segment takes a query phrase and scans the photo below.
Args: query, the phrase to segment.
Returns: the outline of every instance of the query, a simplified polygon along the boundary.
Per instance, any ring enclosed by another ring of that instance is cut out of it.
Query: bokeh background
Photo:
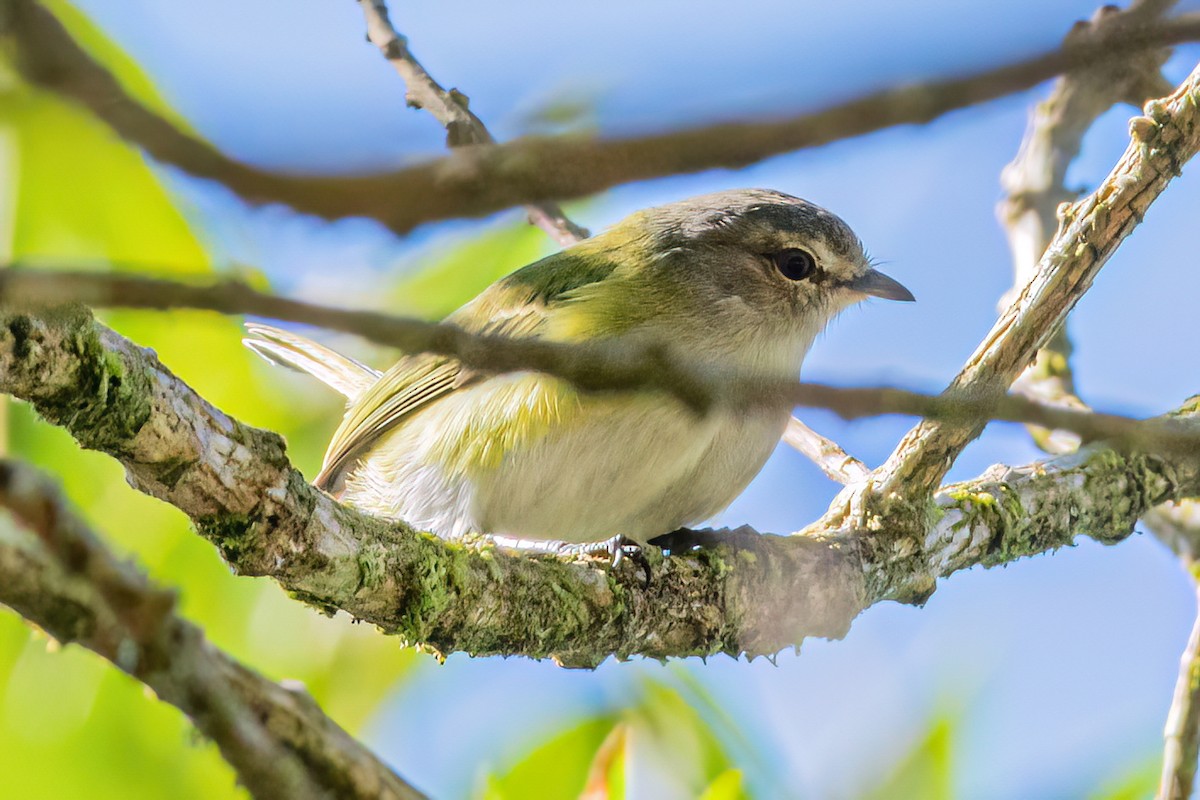
[[[344,617],[329,619],[290,599],[270,581],[231,577],[213,549],[190,532],[180,512],[129,490],[118,466],[11,404],[9,449],[61,476],[72,500],[117,549],[181,592],[183,610],[220,645],[271,677],[303,680],[328,712],[420,787],[437,797],[574,797],[590,769],[608,770],[635,797],[1138,797],[1152,794],[1177,661],[1195,610],[1188,579],[1169,551],[1145,534],[1108,549],[1091,542],[995,570],[973,570],[945,581],[924,609],[883,604],[865,611],[843,642],[814,641],[776,660],[607,663],[595,672],[566,672],[549,663],[460,656],[439,663]],[[629,133],[692,123],[790,112],[895,83],[981,68],[1053,47],[1074,21],[1092,14],[1095,0],[776,2],[585,2],[394,2],[392,17],[434,77],[465,92],[498,137],[570,130]],[[369,221],[320,222],[279,207],[248,207],[223,188],[148,162],[81,110],[21,84],[0,60],[0,256],[183,276],[241,275],[297,297],[432,316],[442,315],[495,278],[553,249],[518,213],[426,226],[401,239]],[[639,207],[724,188],[763,185],[803,196],[839,212],[920,302],[864,304],[837,320],[807,359],[806,378],[847,385],[887,383],[935,392],[944,386],[996,318],[996,303],[1011,281],[1009,257],[994,215],[1000,169],[1012,158],[1040,88],[920,126],[897,128],[752,166],[622,187],[568,207],[575,219],[597,230]],[[210,0],[200,3],[112,0],[49,3],[138,96],[237,158],[277,170],[338,173],[391,167],[442,153],[442,131],[430,116],[404,108],[402,83],[364,38],[359,9],[347,0]],[[0,795],[17,798],[239,797],[232,773],[178,714],[88,652],[56,646],[8,611],[0,613]],[[1198,390],[1194,318],[1200,273],[1194,242],[1200,186],[1194,167],[1173,185],[1107,267],[1072,319],[1080,392],[1098,408],[1135,415],[1163,412]],[[239,418],[286,434],[294,461],[311,476],[340,413],[335,398],[318,384],[256,362],[240,347],[239,320],[186,313],[105,313],[107,322],[147,347],[205,396]],[[782,446],[752,487],[713,523],[793,531],[820,514],[838,488],[797,454]],[[850,424],[808,410],[801,416],[872,465],[882,461],[912,421],[889,417]],[[1071,175],[1072,186],[1092,187],[1124,150],[1129,109],[1114,110],[1095,126]],[[1021,463],[1040,457],[1020,426],[995,425],[959,459],[951,478],[968,478],[994,462]],[[345,337],[319,337],[380,366],[393,356]],[[1196,46],[1179,48],[1166,69],[1178,81],[1200,57]]]

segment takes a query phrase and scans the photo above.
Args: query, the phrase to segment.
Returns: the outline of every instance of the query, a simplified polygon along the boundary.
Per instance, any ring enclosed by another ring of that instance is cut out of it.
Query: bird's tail
[[[246,326],[247,336],[242,340],[246,346],[269,362],[312,375],[346,397],[351,403],[379,379],[381,373],[359,362],[305,338],[274,327],[249,322]]]

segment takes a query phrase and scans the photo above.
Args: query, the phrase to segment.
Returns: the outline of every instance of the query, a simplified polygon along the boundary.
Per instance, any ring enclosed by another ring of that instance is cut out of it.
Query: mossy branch
[[[1127,455],[1100,449],[1021,468],[996,467],[975,481],[948,487],[929,505],[910,508],[901,503],[860,530],[774,537],[743,529],[715,534],[716,547],[663,557],[654,549],[610,568],[606,561],[509,553],[480,542],[450,542],[350,509],[310,486],[288,461],[280,436],[244,425],[213,407],[156,359],[78,309],[73,311],[0,313],[0,390],[31,402],[43,417],[71,432],[85,446],[104,451],[124,464],[131,486],[179,507],[240,574],[272,576],[295,595],[326,611],[341,610],[432,651],[548,657],[567,665],[593,667],[610,656],[682,657],[717,653],[758,655],[798,646],[808,636],[841,637],[862,609],[880,600],[923,601],[938,579],[975,564],[993,565],[1053,549],[1085,534],[1109,543],[1128,536],[1138,515],[1158,502],[1200,493],[1200,468],[1193,454]],[[1196,425],[1186,416],[1176,424]]]

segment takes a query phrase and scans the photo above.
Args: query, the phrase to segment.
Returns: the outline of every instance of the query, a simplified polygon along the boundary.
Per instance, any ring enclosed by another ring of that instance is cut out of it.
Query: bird
[[[289,331],[255,323],[247,326],[246,345],[271,362],[310,374],[347,398],[347,410],[331,441],[314,484],[354,507],[449,539],[475,533],[529,543],[587,547],[619,539],[638,544],[706,520],[725,509],[759,472],[783,435],[791,410],[764,404],[720,405],[700,415],[670,394],[650,389],[588,393],[559,378],[536,372],[487,373],[465,367],[451,356],[408,354],[383,373]],[[796,379],[814,339],[840,311],[869,297],[913,301],[910,290],[873,267],[859,238],[841,218],[811,202],[774,190],[744,189],[707,194],[635,212],[608,230],[517,270],[494,283],[444,320],[469,332],[565,342],[643,341],[661,343],[703,365],[752,378]]]

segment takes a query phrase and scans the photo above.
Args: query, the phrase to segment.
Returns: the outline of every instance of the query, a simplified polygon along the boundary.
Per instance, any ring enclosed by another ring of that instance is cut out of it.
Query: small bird
[[[245,344],[268,360],[311,374],[348,398],[347,413],[332,439],[314,484],[356,507],[448,538],[477,533],[528,541],[581,545],[611,541],[616,535],[640,543],[707,519],[727,507],[761,469],[784,432],[790,409],[760,405],[744,408],[722,405],[701,416],[660,390],[583,393],[561,379],[534,372],[486,374],[466,368],[450,356],[411,354],[383,373],[294,334],[254,323]],[[471,332],[572,342],[593,342],[631,337],[663,343],[692,360],[750,377],[795,379],[814,338],[839,311],[870,296],[911,302],[914,298],[900,283],[872,268],[858,238],[842,219],[809,202],[772,190],[736,190],[705,195],[636,212],[605,232],[524,267],[492,285],[445,320]]]

